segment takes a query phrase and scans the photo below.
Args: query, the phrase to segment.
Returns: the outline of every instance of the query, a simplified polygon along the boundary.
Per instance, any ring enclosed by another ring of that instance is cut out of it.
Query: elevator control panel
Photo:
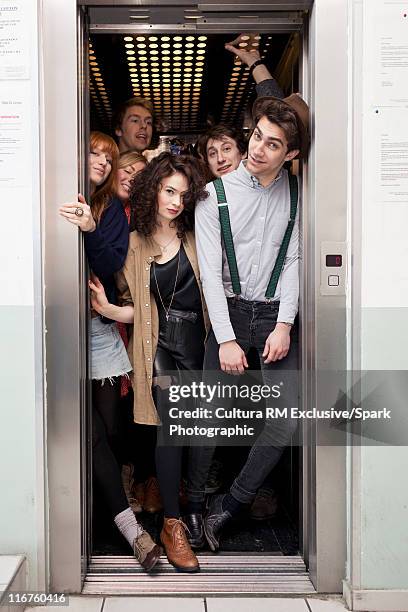
[[[334,295],[338,296],[345,295],[346,281],[346,242],[321,242],[321,267],[320,290],[321,295]]]

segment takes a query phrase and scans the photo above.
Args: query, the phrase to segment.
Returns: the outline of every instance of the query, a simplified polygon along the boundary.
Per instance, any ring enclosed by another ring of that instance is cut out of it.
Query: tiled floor
[[[204,598],[164,597],[157,598],[153,597],[109,597],[71,596],[68,607],[62,607],[47,606],[47,612],[92,612],[231,612],[345,612],[347,609],[338,597],[332,597],[323,599],[311,598],[267,598],[263,597],[249,598]],[[46,612],[44,607],[30,607],[29,612]]]

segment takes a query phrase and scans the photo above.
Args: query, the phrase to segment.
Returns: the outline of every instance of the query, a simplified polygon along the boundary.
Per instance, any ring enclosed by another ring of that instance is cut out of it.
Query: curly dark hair
[[[186,177],[188,184],[188,189],[183,198],[184,210],[174,221],[179,238],[183,238],[186,232],[194,228],[194,210],[197,203],[206,197],[207,193],[204,188],[206,183],[201,162],[191,156],[185,155],[174,155],[165,151],[154,159],[140,172],[134,178],[129,196],[129,200],[131,208],[131,230],[135,230],[145,236],[150,236],[157,226],[157,197],[162,180],[176,173],[180,173]]]

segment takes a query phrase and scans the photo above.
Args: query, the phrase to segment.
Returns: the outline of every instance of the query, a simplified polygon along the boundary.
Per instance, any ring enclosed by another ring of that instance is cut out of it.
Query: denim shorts
[[[102,380],[123,375],[131,371],[132,369],[123,341],[119,333],[116,323],[104,324],[99,316],[91,319],[91,337],[90,341],[91,351],[91,378],[95,380]]]

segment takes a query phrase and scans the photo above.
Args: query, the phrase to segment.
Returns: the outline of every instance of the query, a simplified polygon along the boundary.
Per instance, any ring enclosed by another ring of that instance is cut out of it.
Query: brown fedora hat
[[[307,157],[310,142],[309,129],[309,107],[299,94],[292,94],[284,99],[282,99],[270,96],[260,97],[254,103],[252,109],[252,118],[255,121],[259,114],[267,114],[266,110],[268,106],[268,102],[277,101],[275,102],[285,103],[291,110],[295,112],[298,126],[300,142],[300,152],[298,157],[304,158]]]

